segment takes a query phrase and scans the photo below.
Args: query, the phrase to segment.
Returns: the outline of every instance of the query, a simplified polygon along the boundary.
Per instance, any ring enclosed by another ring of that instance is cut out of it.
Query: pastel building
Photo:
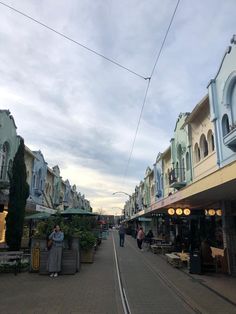
[[[231,41],[232,45],[228,47],[226,51],[215,78],[211,80],[208,87],[211,111],[211,116],[214,127],[214,132],[216,135],[217,143],[217,161],[220,167],[221,167],[235,160],[236,160],[236,86],[236,35],[234,35]]]
[[[14,119],[11,114],[9,110],[0,110],[0,244],[5,241],[5,218],[7,214],[8,206],[9,184],[9,173],[11,173],[14,157],[17,151],[19,144],[20,139],[16,131],[17,128]]]
[[[189,114],[190,113],[181,113],[178,118],[174,131],[174,135],[171,141],[171,158],[172,168],[169,174],[170,187],[178,190],[185,186],[192,180],[191,173],[191,166],[190,162],[191,158],[191,153],[189,141],[189,134],[188,125],[185,124],[185,122]]]
[[[210,113],[209,97],[207,95],[198,103],[186,120],[185,125],[189,127],[189,147],[191,147],[191,150],[189,154],[189,164],[186,157],[186,167],[189,168],[192,173],[189,173],[190,181],[195,181],[200,179],[210,174],[218,169],[216,152],[215,147],[214,126],[211,120]]]
[[[220,172],[224,172],[225,176],[221,176],[221,180],[225,187],[224,191],[224,195],[221,200],[221,205],[223,209],[224,241],[224,245],[228,252],[229,269],[230,273],[236,276],[236,195],[235,191],[236,181],[236,98],[236,35],[234,35],[231,41],[231,45],[227,48],[215,78],[211,80],[208,87],[210,103],[211,116],[214,127],[217,157],[217,162],[220,168]]]

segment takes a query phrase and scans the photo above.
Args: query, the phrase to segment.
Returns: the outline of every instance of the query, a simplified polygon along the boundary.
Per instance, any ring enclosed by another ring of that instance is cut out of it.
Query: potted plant
[[[91,231],[80,231],[80,235],[79,237],[80,241],[81,255],[81,262],[84,263],[93,263],[94,259],[94,247],[96,242],[96,238]]]

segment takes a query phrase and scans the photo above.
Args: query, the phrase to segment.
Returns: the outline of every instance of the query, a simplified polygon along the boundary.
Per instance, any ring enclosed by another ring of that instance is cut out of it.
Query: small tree
[[[22,138],[14,159],[11,173],[9,173],[10,185],[9,199],[8,208],[8,213],[6,219],[6,242],[10,250],[19,250],[20,248],[22,235],[23,233],[23,228],[25,212],[26,201],[29,195],[29,188],[28,184],[26,180],[27,177],[26,172],[26,168],[24,158],[24,141]]]

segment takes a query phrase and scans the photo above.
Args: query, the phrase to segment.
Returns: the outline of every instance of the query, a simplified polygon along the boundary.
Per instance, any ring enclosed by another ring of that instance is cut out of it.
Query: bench
[[[175,254],[171,253],[166,254],[165,255],[167,258],[167,262],[170,264],[174,267],[178,268],[182,267],[182,262],[180,257]]]
[[[23,252],[21,251],[8,251],[4,252],[0,252],[0,263],[5,264],[3,263],[15,262],[14,265],[14,273],[16,276],[18,272],[20,272],[21,265],[21,261],[23,256]]]
[[[173,251],[173,246],[170,244],[164,244],[156,245],[158,244],[154,244],[149,247],[151,247],[151,251],[155,254],[161,253],[162,254],[163,254]]]

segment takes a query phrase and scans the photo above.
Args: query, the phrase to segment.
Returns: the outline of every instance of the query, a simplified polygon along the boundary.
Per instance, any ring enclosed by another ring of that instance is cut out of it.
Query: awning
[[[82,209],[76,208],[69,208],[67,209],[62,212],[61,211],[61,215],[91,215],[89,216],[93,215],[97,215],[91,212],[87,211],[86,211]]]
[[[31,215],[25,217],[25,220],[32,220],[30,219],[35,220],[39,220],[48,219],[51,215],[51,214],[44,212],[42,213],[38,213]]]

